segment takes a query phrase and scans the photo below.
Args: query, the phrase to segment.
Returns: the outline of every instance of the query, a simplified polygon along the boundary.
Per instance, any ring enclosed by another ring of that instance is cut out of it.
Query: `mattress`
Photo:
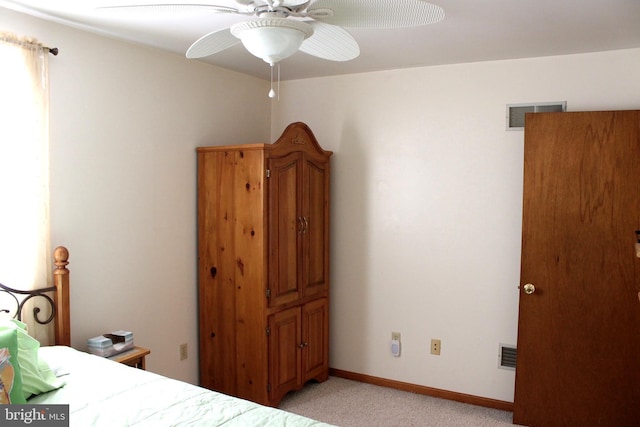
[[[47,362],[56,375],[65,380],[66,384],[62,388],[32,397],[27,403],[40,404],[69,404],[70,427],[102,426],[109,427],[140,426],[226,426],[258,427],[262,426],[323,427],[329,425],[308,418],[226,395],[146,371],[134,368],[100,357],[62,346],[40,347],[39,357]]]

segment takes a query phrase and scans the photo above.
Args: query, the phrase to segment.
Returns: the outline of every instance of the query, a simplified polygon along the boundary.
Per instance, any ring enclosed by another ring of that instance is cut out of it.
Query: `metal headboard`
[[[55,267],[53,271],[53,286],[32,290],[18,290],[0,283],[0,296],[8,295],[12,298],[3,298],[3,305],[8,300],[13,307],[0,307],[0,314],[5,313],[22,322],[25,305],[33,299],[33,320],[40,325],[54,324],[54,344],[70,346],[70,315],[69,292],[69,270],[67,269],[69,253],[65,247],[59,246],[54,251],[53,255]],[[41,319],[41,303],[47,305],[50,313],[45,319]]]
[[[55,286],[27,291],[14,289],[5,285],[0,282],[0,294],[6,294],[12,297],[15,306],[12,308],[0,308],[0,313],[6,313],[17,320],[22,321],[23,315],[23,311],[27,302],[35,298],[43,298],[43,302],[47,303],[50,310],[50,315],[44,320],[40,319],[40,315],[41,309],[38,305],[34,305],[33,310],[33,318],[38,324],[45,325],[50,323],[55,319],[57,308],[52,296],[46,294],[57,290]]]

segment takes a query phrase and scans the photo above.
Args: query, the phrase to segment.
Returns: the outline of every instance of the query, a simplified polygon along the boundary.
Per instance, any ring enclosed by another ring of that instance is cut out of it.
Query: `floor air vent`
[[[500,363],[499,367],[506,369],[514,369],[515,371],[516,366],[516,362],[517,350],[515,346],[500,344],[500,353],[499,357],[500,359]]]
[[[511,104],[507,105],[507,109],[506,126],[507,130],[520,130],[524,129],[525,123],[525,113],[552,112],[562,112],[566,111],[566,101],[563,102],[534,103],[530,104]]]

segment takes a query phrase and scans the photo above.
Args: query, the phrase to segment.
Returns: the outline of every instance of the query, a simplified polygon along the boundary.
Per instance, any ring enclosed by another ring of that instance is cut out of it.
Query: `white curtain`
[[[10,34],[0,34],[0,282],[13,288],[26,290],[44,287],[51,285],[52,268],[49,217],[49,99],[48,76],[48,50],[34,40],[22,39]],[[35,323],[28,321],[30,332],[40,339]],[[46,308],[41,302],[36,302],[39,307]]]

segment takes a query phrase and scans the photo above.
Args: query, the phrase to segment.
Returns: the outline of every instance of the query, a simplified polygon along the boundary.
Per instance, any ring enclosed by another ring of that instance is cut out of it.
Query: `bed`
[[[11,403],[68,407],[68,425],[81,427],[90,426],[118,427],[123,426],[263,426],[320,427],[329,425],[308,418],[226,395],[140,369],[133,368],[101,357],[70,348],[70,334],[68,250],[59,246],[54,252],[53,286],[27,292],[0,285],[0,295],[9,295],[16,307],[8,308],[0,305],[0,313],[5,315],[0,321],[0,360],[5,355],[4,367],[11,365],[11,370],[0,372],[0,391],[10,388],[15,397]],[[56,345],[41,345],[27,333],[23,320],[28,314],[39,324],[53,324]],[[22,378],[19,385],[13,380],[13,386],[7,383],[16,378]],[[17,336],[3,341],[3,335]]]

